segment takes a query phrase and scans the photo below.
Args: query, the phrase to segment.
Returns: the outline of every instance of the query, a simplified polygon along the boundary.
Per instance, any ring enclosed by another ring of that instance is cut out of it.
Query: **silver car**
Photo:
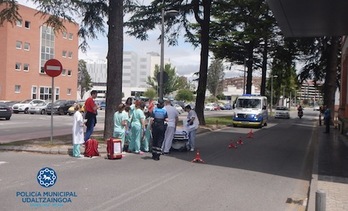
[[[17,103],[12,106],[13,113],[17,113],[22,112],[26,114],[29,113],[29,107],[33,106],[40,103],[45,102],[44,100],[36,99],[30,99],[22,101],[19,103]]]
[[[36,104],[30,106],[28,110],[29,113],[32,114],[46,114],[46,111],[48,103],[43,101],[44,102],[40,102]]]
[[[282,106],[278,106],[277,108],[276,106],[275,114],[275,118],[281,118],[288,119],[290,118],[289,109],[286,107]]]

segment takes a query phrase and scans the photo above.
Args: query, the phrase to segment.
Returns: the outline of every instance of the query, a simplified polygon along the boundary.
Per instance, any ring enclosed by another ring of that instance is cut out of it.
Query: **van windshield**
[[[236,103],[236,108],[255,108],[259,109],[263,108],[261,106],[261,100],[259,99],[238,99]]]

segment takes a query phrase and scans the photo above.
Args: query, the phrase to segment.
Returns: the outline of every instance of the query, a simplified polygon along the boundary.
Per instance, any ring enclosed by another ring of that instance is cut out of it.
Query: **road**
[[[42,115],[38,114],[34,115],[28,114],[21,114],[13,114],[11,120],[7,121],[3,119],[0,119],[0,143],[5,143],[14,141],[19,140],[26,140],[35,138],[46,137],[51,137],[51,115]],[[71,134],[72,126],[72,116],[64,115],[53,115],[53,136]],[[103,130],[104,128],[105,110],[100,110],[102,111],[98,111],[97,123],[95,130]],[[232,111],[209,111],[205,112],[206,116],[232,115]],[[186,119],[187,113],[180,114],[180,120]]]
[[[75,193],[76,197],[72,197],[72,202],[54,204],[68,210],[220,210],[239,210],[243,211],[264,210],[270,211],[289,210],[304,210],[307,196],[312,165],[315,122],[310,118],[293,118],[289,120],[272,120],[267,127],[260,129],[253,129],[254,138],[245,138],[251,128],[228,128],[218,131],[197,135],[197,147],[205,164],[191,162],[195,156],[195,152],[174,152],[167,156],[162,156],[160,161],[153,161],[148,154],[142,156],[128,153],[122,160],[107,160],[103,158],[83,159],[75,159],[68,156],[7,152],[0,152],[0,202],[3,210],[29,210],[31,203],[22,203],[22,199],[36,197],[26,197],[25,194],[35,193],[68,191]],[[57,182],[53,187],[47,188],[40,187],[36,179],[37,172],[44,167],[53,168],[57,174]],[[228,145],[239,138],[245,143],[236,149],[229,149]],[[49,207],[44,210],[58,210]]]

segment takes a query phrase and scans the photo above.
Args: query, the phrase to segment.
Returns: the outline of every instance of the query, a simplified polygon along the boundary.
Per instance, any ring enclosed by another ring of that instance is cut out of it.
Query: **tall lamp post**
[[[272,111],[273,103],[273,78],[277,78],[279,76],[275,75],[272,75],[271,78],[271,100],[270,113],[272,117],[273,115]]]
[[[165,11],[164,8],[162,8],[161,13],[161,40],[160,38],[161,46],[161,50],[160,67],[160,72],[159,89],[159,99],[163,100],[164,88],[163,84],[164,84],[163,76],[164,74],[164,23],[165,25],[164,20],[165,15],[174,15],[178,13],[179,12],[175,10],[171,10]]]

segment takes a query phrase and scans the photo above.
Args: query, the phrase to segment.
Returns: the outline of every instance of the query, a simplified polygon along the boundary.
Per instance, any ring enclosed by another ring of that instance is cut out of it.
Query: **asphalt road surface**
[[[299,119],[295,117],[289,120],[274,120],[262,129],[253,129],[254,138],[246,138],[250,128],[227,128],[223,130],[202,134],[197,137],[196,146],[204,163],[191,162],[196,156],[196,152],[173,152],[168,156],[162,156],[160,161],[153,161],[149,154],[142,155],[128,154],[121,160],[107,160],[102,157],[78,159],[63,155],[50,155],[9,152],[0,152],[0,198],[1,210],[28,210],[33,206],[46,206],[44,210],[61,210],[53,206],[59,206],[66,210],[220,210],[256,211],[305,210],[312,165],[314,136],[312,134],[315,129],[315,122],[309,118]],[[38,193],[43,194],[48,193],[61,193],[68,192],[72,193],[71,202],[59,203],[31,203],[22,201],[36,200]],[[46,188],[40,186],[37,180],[38,171],[46,166],[55,170],[57,179],[54,186]],[[243,145],[239,145],[237,149],[227,148],[230,143],[235,143],[240,137],[243,141]]]

